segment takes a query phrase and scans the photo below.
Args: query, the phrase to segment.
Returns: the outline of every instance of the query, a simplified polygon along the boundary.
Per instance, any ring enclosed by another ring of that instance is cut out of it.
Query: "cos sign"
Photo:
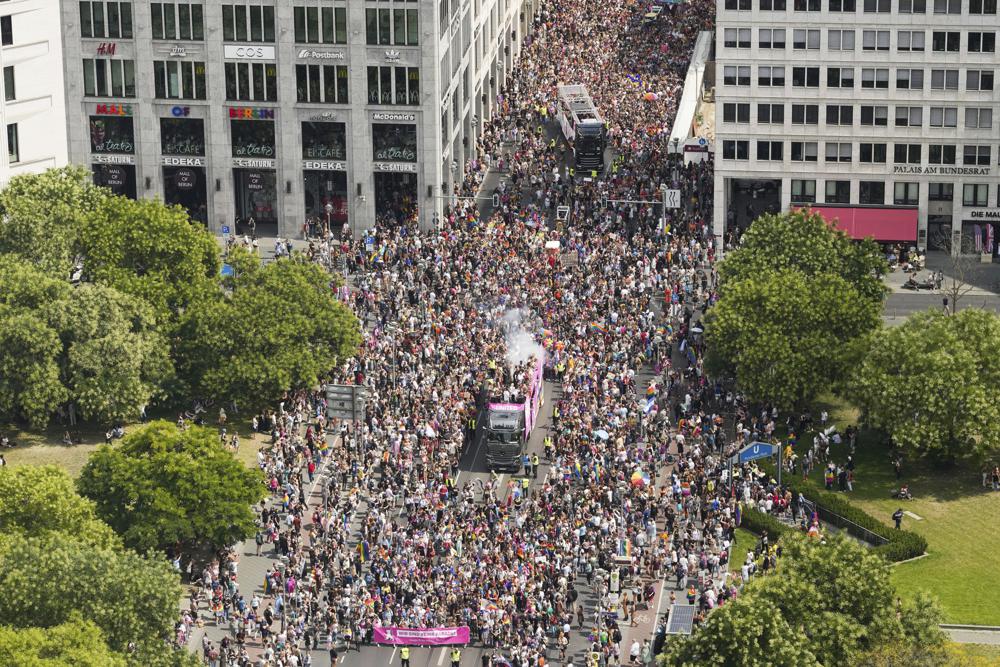
[[[234,45],[228,44],[224,46],[224,58],[228,59],[251,60],[271,61],[275,59],[275,47],[264,45]]]

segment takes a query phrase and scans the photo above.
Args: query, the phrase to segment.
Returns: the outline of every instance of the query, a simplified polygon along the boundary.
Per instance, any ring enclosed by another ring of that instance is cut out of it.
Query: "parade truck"
[[[575,168],[585,174],[592,171],[603,172],[605,165],[606,134],[604,122],[584,85],[558,85],[559,110],[557,116],[565,138],[573,148]]]
[[[542,359],[536,359],[529,381],[527,395],[523,402],[487,402],[483,417],[483,424],[487,466],[491,470],[518,472],[522,464],[522,457],[544,400],[544,364]]]

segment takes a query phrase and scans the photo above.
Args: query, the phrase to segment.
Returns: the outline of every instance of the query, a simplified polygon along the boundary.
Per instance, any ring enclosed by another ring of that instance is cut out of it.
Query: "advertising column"
[[[95,184],[111,189],[114,193],[136,199],[135,137],[133,113],[133,104],[95,104],[89,119],[89,129],[92,170]]]

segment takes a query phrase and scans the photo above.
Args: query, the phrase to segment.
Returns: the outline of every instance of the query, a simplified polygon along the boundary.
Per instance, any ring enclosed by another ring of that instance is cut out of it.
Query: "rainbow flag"
[[[363,541],[365,542],[360,543],[357,548],[362,562],[366,562],[370,557],[370,547],[368,541]]]
[[[603,333],[607,333],[607,329],[602,325],[596,322],[591,322],[589,326],[592,329],[599,331]]]

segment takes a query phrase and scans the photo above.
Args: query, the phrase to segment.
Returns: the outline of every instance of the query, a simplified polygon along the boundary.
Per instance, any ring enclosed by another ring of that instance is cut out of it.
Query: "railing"
[[[874,546],[880,546],[889,542],[888,539],[845,518],[815,503],[815,510],[820,519],[824,522],[838,527],[844,530],[848,533]]]

